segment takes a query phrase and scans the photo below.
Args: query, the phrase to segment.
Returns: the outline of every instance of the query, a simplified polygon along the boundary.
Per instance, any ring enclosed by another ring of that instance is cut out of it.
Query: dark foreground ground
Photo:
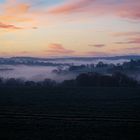
[[[133,140],[140,139],[140,88],[75,88],[56,88],[52,89],[26,88],[1,88],[0,91],[0,140],[53,140],[57,139],[64,140],[78,140],[76,139],[85,140]]]

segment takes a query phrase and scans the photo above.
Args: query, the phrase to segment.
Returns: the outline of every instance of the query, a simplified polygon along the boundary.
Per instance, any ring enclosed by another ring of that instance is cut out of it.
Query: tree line
[[[134,79],[129,77],[122,73],[118,72],[115,73],[110,75],[105,75],[97,73],[93,73],[94,72],[90,73],[83,73],[78,76],[74,79],[68,80],[66,80],[60,83],[58,83],[55,81],[50,79],[46,79],[42,81],[38,82],[32,81],[24,81],[21,79],[17,79],[13,78],[7,79],[0,78],[0,86],[3,87],[22,87],[20,86],[29,87],[135,87],[140,86],[139,82],[135,80]]]

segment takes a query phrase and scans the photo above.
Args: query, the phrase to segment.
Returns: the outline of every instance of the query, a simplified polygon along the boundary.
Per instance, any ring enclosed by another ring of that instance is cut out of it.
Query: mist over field
[[[95,65],[101,61],[104,63],[109,64],[121,64],[124,62],[130,61],[127,59],[109,60],[101,59],[90,60],[84,59],[66,59],[62,60],[60,59],[56,60],[54,59],[46,61],[42,60],[36,60],[36,62],[47,64],[46,63],[56,64],[51,66],[46,65],[42,66],[43,65],[37,65],[39,64],[33,65],[31,62],[31,65],[27,65],[21,61],[23,60],[21,59],[18,59],[18,61],[20,60],[21,62],[22,63],[18,65],[10,64],[10,65],[8,64],[0,65],[0,77],[4,78],[5,79],[11,78],[22,79],[26,81],[27,80],[37,81],[41,81],[45,79],[50,79],[54,80],[58,82],[63,82],[61,81],[72,79],[76,77],[77,75],[76,73],[58,74],[52,72],[52,71],[57,69],[63,65],[63,69],[68,68],[67,64],[68,65],[71,65],[78,66],[82,65],[95,64]],[[17,59],[14,60],[17,61]]]
[[[5,79],[14,78],[18,79],[22,79],[26,81],[27,80],[37,81],[41,81],[47,78],[48,79],[57,80],[55,81],[60,82],[66,79],[70,79],[75,77],[75,75],[69,74],[65,75],[67,76],[62,75],[58,75],[54,73],[52,73],[52,70],[56,69],[58,67],[42,66],[32,66],[20,65],[16,66],[8,65],[3,65],[5,66],[0,66],[0,77],[4,78]],[[1,69],[6,69],[4,70]]]

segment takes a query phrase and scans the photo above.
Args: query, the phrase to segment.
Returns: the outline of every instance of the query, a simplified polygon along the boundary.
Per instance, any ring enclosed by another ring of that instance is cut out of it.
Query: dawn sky
[[[140,0],[0,0],[0,56],[33,56],[37,57],[64,56],[104,56],[121,55],[136,54],[140,54]]]

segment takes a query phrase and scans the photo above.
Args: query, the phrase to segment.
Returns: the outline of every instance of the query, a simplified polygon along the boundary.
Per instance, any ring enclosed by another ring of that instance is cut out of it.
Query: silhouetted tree
[[[5,83],[6,86],[20,86],[24,84],[24,83],[21,79],[9,78],[11,79],[7,79]]]
[[[76,85],[75,80],[65,80],[59,85],[62,87],[75,87]]]
[[[65,87],[133,87],[138,86],[138,82],[135,80],[129,77],[122,73],[118,72],[115,73],[111,75],[105,75],[97,73],[89,72],[91,73],[85,73],[81,74],[74,79],[70,80],[66,80],[59,84],[57,83],[53,80],[49,79],[45,79],[45,80],[40,82],[28,81],[24,81],[20,79],[11,78],[6,80],[3,80],[1,77],[0,80],[0,86],[12,86],[16,87],[20,86],[31,87],[54,87],[58,86]]]
[[[28,87],[35,87],[37,84],[33,81],[26,81],[24,85]]]
[[[4,83],[3,78],[0,78],[0,85],[1,87]]]
[[[53,80],[49,79],[45,79],[42,83],[42,85],[48,87],[52,87],[56,86],[56,82]]]
[[[105,87],[103,86],[107,87],[120,86],[124,87],[123,86],[125,87],[126,85],[127,87],[131,86],[135,86],[137,85],[137,81],[134,80],[125,75],[120,73],[116,73],[111,76],[112,75],[103,75],[96,73],[84,73],[86,74],[81,74],[76,78],[76,82],[77,86],[84,86],[88,87],[86,86],[99,87]]]

